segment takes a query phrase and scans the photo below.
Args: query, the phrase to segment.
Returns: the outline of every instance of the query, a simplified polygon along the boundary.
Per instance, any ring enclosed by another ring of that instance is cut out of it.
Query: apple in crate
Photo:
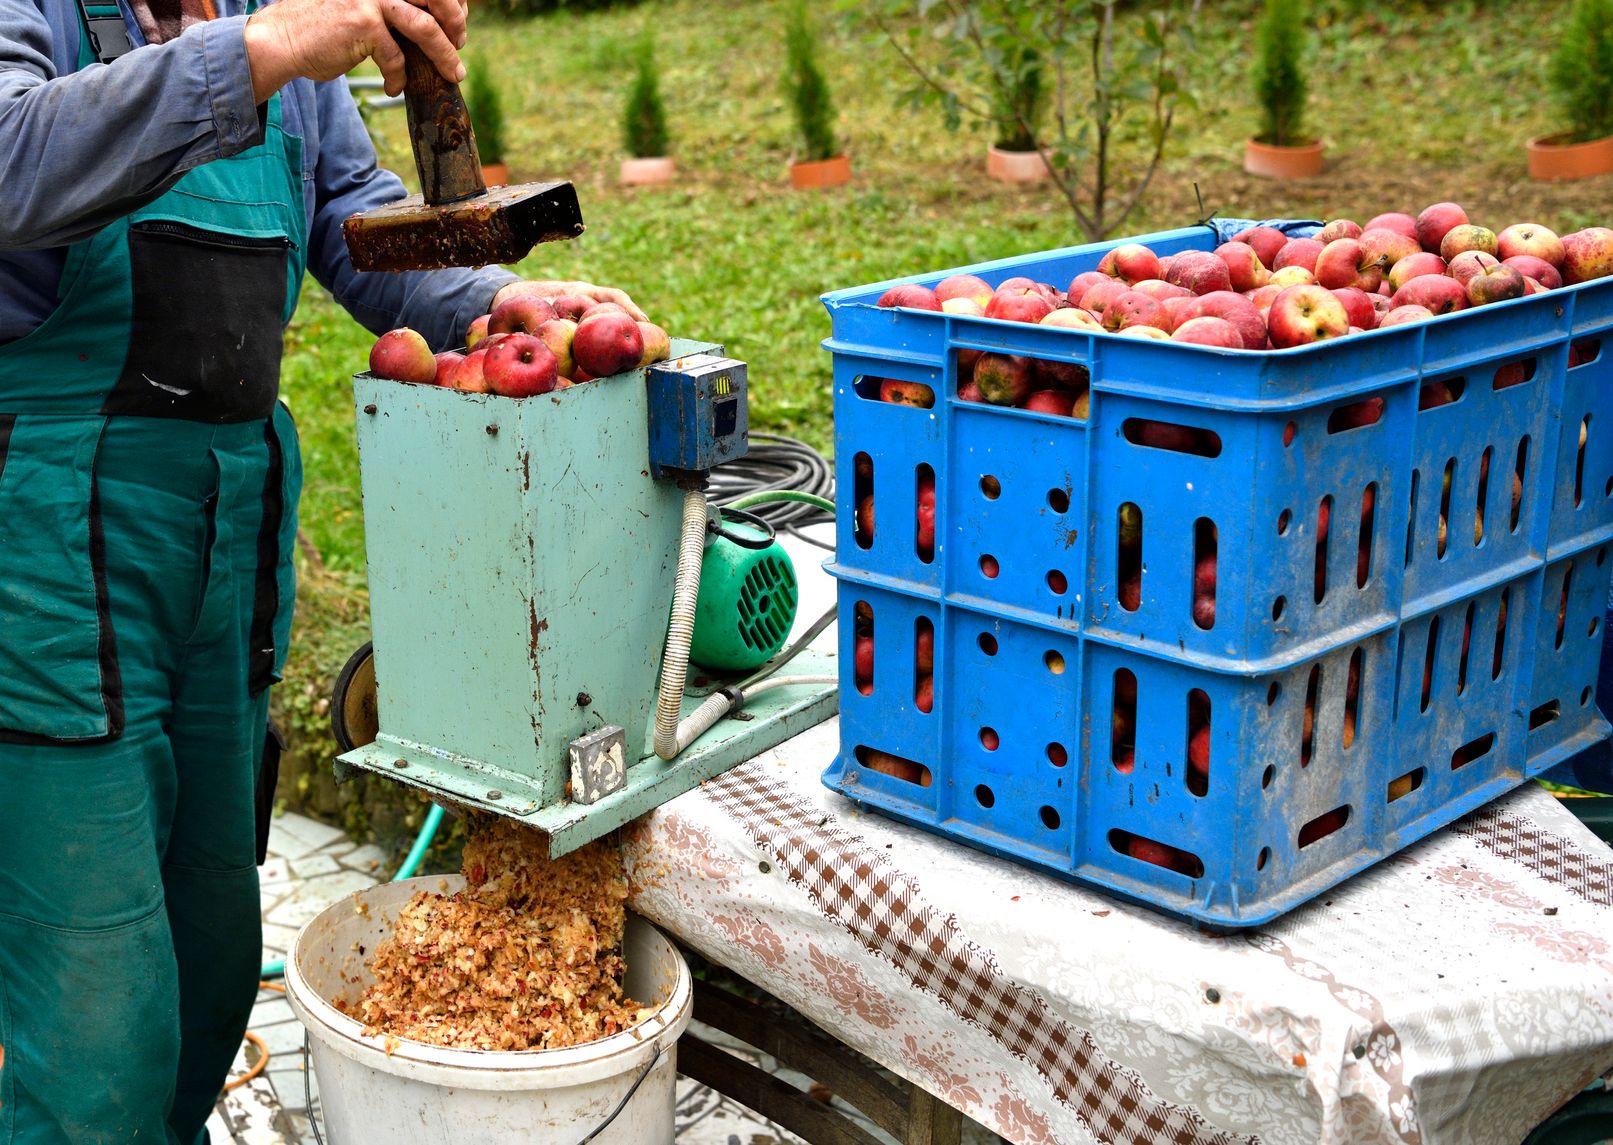
[[[1526,284],[1523,276],[1514,268],[1495,263],[1478,271],[1468,280],[1467,289],[1470,302],[1475,306],[1522,297],[1526,292]]]
[[[1497,249],[1497,236],[1487,228],[1471,224],[1464,224],[1453,228],[1444,235],[1440,243],[1439,254],[1449,263],[1459,255],[1468,251],[1479,251],[1494,256]]]
[[[1129,291],[1112,301],[1104,311],[1101,320],[1106,331],[1117,332],[1133,326],[1151,326],[1164,331],[1168,318],[1161,304],[1149,296],[1136,291]]]
[[[1314,238],[1297,238],[1290,240],[1280,249],[1271,265],[1274,272],[1293,266],[1299,266],[1314,274],[1317,260],[1323,248],[1323,244]]]
[[[1130,284],[1162,276],[1158,256],[1146,245],[1131,243],[1118,246],[1109,251],[1101,258],[1097,268],[1099,272]]]
[[[1429,206],[1419,213],[1416,221],[1418,242],[1425,251],[1439,252],[1446,233],[1458,226],[1467,225],[1470,221],[1465,209],[1456,203],[1440,202]]]
[[[547,299],[531,295],[517,295],[496,306],[491,313],[487,328],[489,334],[510,333],[534,334],[543,323],[552,319],[556,316],[553,306]]]
[[[500,396],[520,398],[547,393],[554,389],[558,378],[555,357],[542,340],[534,335],[516,333],[508,336],[487,351],[483,371],[489,391]]]
[[[1350,219],[1337,219],[1328,222],[1314,237],[1325,246],[1332,242],[1341,239],[1358,239],[1365,229]]]
[[[1378,322],[1379,330],[1399,325],[1430,319],[1436,315],[1425,306],[1414,304],[1404,304],[1390,309]]]
[[[984,353],[977,364],[974,380],[985,400],[991,404],[1011,406],[1020,404],[1030,394],[1033,374],[1030,359],[1022,356],[991,353]]]
[[[974,275],[954,275],[941,280],[934,289],[934,296],[945,310],[947,302],[957,299],[969,299],[979,306],[982,312],[993,294],[993,290],[985,281]]]
[[[872,636],[856,635],[854,642],[854,675],[858,692],[864,695],[871,694],[873,686],[874,654],[874,642]]]
[[[1369,292],[1376,290],[1383,279],[1386,266],[1386,254],[1370,252],[1354,238],[1341,238],[1328,243],[1318,254],[1313,272],[1318,284],[1331,289],[1351,287]]]
[[[1357,241],[1369,258],[1382,258],[1384,266],[1391,268],[1403,259],[1422,251],[1416,240],[1394,230],[1380,228],[1365,230]]]
[[[945,300],[942,304],[942,312],[961,316],[982,317],[985,313],[984,306],[974,299],[966,297],[956,297]]]
[[[1172,339],[1181,342],[1230,349],[1245,349],[1244,338],[1235,325],[1225,319],[1209,316],[1204,316],[1186,320],[1171,335]]]
[[[1082,295],[1077,304],[1079,308],[1095,315],[1101,315],[1112,301],[1122,295],[1130,292],[1129,286],[1117,280],[1110,280],[1090,286]]]
[[[1034,291],[1012,292],[999,288],[986,306],[985,317],[995,319],[1035,324],[1054,310],[1056,306],[1044,296]]]
[[[1253,247],[1247,243],[1234,240],[1217,247],[1214,253],[1227,267],[1230,281],[1230,289],[1240,292],[1255,289],[1265,284],[1269,278],[1270,272]]]
[[[1377,323],[1377,311],[1371,299],[1379,296],[1371,295],[1359,288],[1347,287],[1332,290],[1333,295],[1344,304],[1351,326],[1364,331],[1375,329]]]
[[[1243,348],[1253,350],[1264,349],[1267,338],[1266,320],[1255,300],[1230,291],[1216,292],[1193,299],[1183,308],[1181,321],[1202,317],[1214,317],[1226,320],[1238,329],[1243,341]],[[1272,299],[1282,291],[1278,290],[1271,292]]]
[[[1400,212],[1388,212],[1373,217],[1362,227],[1362,233],[1374,229],[1385,229],[1398,232],[1413,240],[1417,239],[1417,221],[1411,215]]]
[[[1216,291],[1232,289],[1228,264],[1214,253],[1201,251],[1184,251],[1177,255],[1165,275],[1165,281],[1173,285],[1187,289],[1196,295],[1203,295]]]
[[[933,556],[935,535],[935,488],[933,476],[921,477],[918,487],[916,517],[915,546],[921,557],[928,560]]]
[[[1319,285],[1302,285],[1285,289],[1272,303],[1268,317],[1268,334],[1275,349],[1290,348],[1345,335],[1350,325],[1348,313],[1343,303],[1326,288]]]
[[[1430,252],[1417,251],[1393,263],[1386,279],[1392,291],[1397,290],[1407,282],[1414,278],[1429,274],[1445,274],[1447,270],[1445,260],[1438,255]]]
[[[1565,249],[1561,238],[1553,231],[1537,223],[1529,222],[1510,225],[1498,233],[1496,254],[1504,262],[1515,256],[1526,255],[1539,259],[1555,267],[1560,267],[1565,256]]]
[[[1079,330],[1093,331],[1103,329],[1102,325],[1090,312],[1078,307],[1066,307],[1051,312],[1041,320],[1040,325]]]
[[[1540,257],[1523,254],[1515,254],[1502,260],[1503,264],[1514,268],[1527,279],[1533,279],[1542,287],[1547,290],[1559,288],[1562,284],[1562,277],[1556,266]]]
[[[1465,286],[1454,279],[1444,275],[1422,275],[1411,280],[1393,294],[1391,301],[1392,309],[1408,305],[1418,305],[1426,307],[1435,316],[1467,308],[1470,304]]]
[[[885,378],[880,381],[880,400],[888,403],[912,406],[925,409],[934,407],[934,392],[928,385],[899,379]]]
[[[1605,227],[1589,227],[1562,237],[1565,253],[1561,271],[1564,284],[1572,285],[1613,274],[1613,230]]]
[[[941,301],[934,290],[917,284],[902,284],[888,289],[875,304],[880,307],[891,308],[904,308],[934,311],[941,311]]]
[[[1285,267],[1273,273],[1266,286],[1276,288],[1280,291],[1294,286],[1314,284],[1316,280],[1312,271],[1302,266],[1295,265]]]
[[[1269,268],[1273,267],[1277,254],[1289,240],[1287,235],[1274,227],[1264,226],[1257,226],[1234,235],[1232,241],[1244,242],[1251,246],[1264,265]]]
[[[573,321],[579,321],[587,310],[594,304],[592,299],[578,295],[561,295],[550,300],[556,317],[562,318]]]
[[[371,373],[378,377],[397,381],[428,384],[435,382],[437,368],[436,359],[424,337],[409,327],[401,327],[382,334],[372,346],[369,356],[369,368]]]
[[[1063,416],[1071,416],[1073,404],[1073,395],[1065,389],[1047,389],[1031,392],[1019,407],[1028,411]]]
[[[595,378],[608,377],[637,367],[644,353],[644,339],[638,325],[628,314],[607,311],[585,317],[578,325],[573,338],[573,354],[579,368]]]

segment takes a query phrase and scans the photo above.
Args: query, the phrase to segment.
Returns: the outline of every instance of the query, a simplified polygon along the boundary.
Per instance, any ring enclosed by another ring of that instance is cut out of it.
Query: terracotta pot
[[[1529,177],[1539,180],[1557,180],[1582,178],[1613,173],[1613,135],[1583,143],[1558,143],[1568,133],[1562,133],[1528,140],[1526,146]]]
[[[1016,151],[1003,149],[991,144],[988,149],[987,166],[987,175],[996,180],[1013,184],[1032,183],[1048,180],[1051,176],[1045,154],[1040,151]]]
[[[620,166],[620,181],[623,185],[634,186],[659,185],[671,182],[676,174],[675,161],[672,157],[642,157],[622,159]]]
[[[509,185],[509,169],[507,164],[502,162],[483,163],[481,167],[484,183],[490,187]]]
[[[1308,145],[1291,147],[1266,145],[1252,138],[1247,141],[1243,165],[1245,171],[1251,174],[1278,179],[1305,178],[1322,173],[1324,148],[1319,140]]]
[[[826,160],[816,161],[797,161],[790,164],[789,169],[791,184],[797,189],[834,187],[848,183],[851,178],[851,167],[849,155],[841,155]]]

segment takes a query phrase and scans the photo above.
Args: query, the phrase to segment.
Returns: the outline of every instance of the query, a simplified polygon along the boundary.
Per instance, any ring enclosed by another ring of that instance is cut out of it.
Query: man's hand
[[[245,39],[255,98],[260,103],[290,80],[303,76],[320,82],[341,76],[367,58],[374,58],[382,73],[387,94],[398,95],[404,88],[404,60],[395,36],[404,36],[418,44],[444,77],[458,83],[466,73],[456,50],[466,42],[466,0],[279,0],[259,8],[246,20]]]
[[[493,307],[511,298],[523,295],[530,295],[550,300],[565,295],[573,295],[587,298],[595,302],[613,302],[619,304],[637,321],[648,321],[647,315],[636,305],[628,294],[619,289],[597,286],[586,282],[553,280],[549,281],[520,281],[507,284],[496,293],[492,302]]]

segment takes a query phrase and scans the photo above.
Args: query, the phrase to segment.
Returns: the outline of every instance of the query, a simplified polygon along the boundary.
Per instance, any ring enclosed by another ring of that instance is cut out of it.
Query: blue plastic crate
[[[1220,928],[1261,924],[1521,782],[1610,731],[1592,701],[1613,527],[1613,339],[1613,279],[1290,351],[1238,352],[872,305],[891,282],[825,295],[833,322],[838,528],[833,573],[841,582],[842,752],[823,776],[827,785],[906,820]],[[958,351],[993,350],[1085,366],[1092,382],[1086,421],[962,401],[956,397]],[[994,285],[1017,274],[1063,286],[1119,241],[913,277],[922,284],[969,272]],[[932,409],[880,402],[880,378],[925,383],[938,397]],[[1216,245],[1208,227],[1133,238],[1162,254]],[[1195,566],[1214,546],[1214,621],[1194,618]],[[1191,450],[1144,445],[1148,422],[1191,427]],[[1119,540],[1122,512],[1141,521],[1141,573]],[[1189,767],[1189,736],[1208,712],[1208,767]],[[934,546],[920,544],[919,497],[934,488]],[[935,646],[929,698],[918,696],[920,635]],[[857,631],[873,623],[873,675],[857,674]],[[858,522],[858,506],[872,496],[873,530]]]

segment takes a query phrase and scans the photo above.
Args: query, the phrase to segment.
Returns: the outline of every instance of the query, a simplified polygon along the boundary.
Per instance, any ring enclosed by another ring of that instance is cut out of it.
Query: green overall
[[[264,145],[190,171],[164,196],[70,249],[58,309],[31,334],[0,350],[0,1145],[189,1145],[199,1142],[247,1023],[262,958],[253,797],[265,743],[268,687],[283,666],[293,594],[291,567],[300,466],[291,418],[276,401],[283,330],[297,300],[305,232],[299,142],[280,131],[278,97],[269,104]]]

